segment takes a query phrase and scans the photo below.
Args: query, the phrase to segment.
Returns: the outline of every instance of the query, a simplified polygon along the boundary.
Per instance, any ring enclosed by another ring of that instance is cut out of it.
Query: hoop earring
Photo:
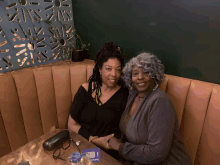
[[[153,91],[157,89],[159,85],[155,79],[154,80],[156,84],[154,88],[153,87]]]

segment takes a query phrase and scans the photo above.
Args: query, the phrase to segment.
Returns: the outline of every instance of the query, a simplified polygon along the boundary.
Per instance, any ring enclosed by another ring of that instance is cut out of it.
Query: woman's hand
[[[93,139],[91,142],[98,146],[106,149],[107,150],[111,149],[110,148],[108,144],[109,139],[113,137],[115,135],[113,134],[109,135],[106,136]]]
[[[116,137],[112,137],[112,139],[111,137],[108,143],[110,149],[119,150],[119,148],[121,144],[121,139],[117,139]]]

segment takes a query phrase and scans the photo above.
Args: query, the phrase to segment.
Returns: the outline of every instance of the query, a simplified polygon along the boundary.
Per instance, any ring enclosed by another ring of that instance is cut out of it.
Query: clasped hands
[[[111,134],[106,136],[100,137],[91,137],[92,140],[90,140],[92,143],[98,146],[106,149],[107,150],[111,149],[118,150],[121,143],[121,140],[116,138],[115,136],[114,138],[114,134]]]

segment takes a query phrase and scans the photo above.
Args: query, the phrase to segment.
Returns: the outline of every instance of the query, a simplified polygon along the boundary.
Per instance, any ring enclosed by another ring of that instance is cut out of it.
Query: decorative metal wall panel
[[[0,0],[0,73],[13,70],[31,66],[40,65],[57,61],[64,60],[71,57],[71,48],[75,43],[75,30],[73,21],[72,2],[71,0]]]

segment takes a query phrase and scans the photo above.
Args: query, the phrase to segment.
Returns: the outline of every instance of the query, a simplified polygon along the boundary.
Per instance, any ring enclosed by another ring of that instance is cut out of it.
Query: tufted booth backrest
[[[54,126],[61,129],[67,127],[67,120],[72,100],[80,85],[84,83],[88,80],[87,69],[90,65],[94,66],[94,61],[90,60],[88,60],[81,62],[63,62],[53,65],[18,70],[0,75],[0,157],[16,149],[50,131],[50,129]],[[92,67],[91,69],[88,73],[92,73]]]
[[[219,164],[220,160],[220,142],[217,141],[220,137],[220,85],[215,84],[206,82],[179,77],[170,75],[166,75],[166,81],[160,85],[160,89],[168,94],[174,105],[177,115],[181,133],[181,136],[189,154],[190,154],[193,164],[198,165],[215,165]]]
[[[93,61],[88,60],[83,62],[75,63],[63,63],[59,65],[34,68],[24,69],[1,75],[0,76],[0,130],[1,134],[0,139],[0,157],[14,150],[32,140],[50,131],[51,127],[55,125],[60,128],[66,128],[68,115],[71,103],[79,86],[88,80],[92,72],[94,65]],[[170,75],[166,75],[166,81],[161,84],[160,89],[168,94],[174,105],[176,110],[182,138],[188,152],[192,159],[194,165],[214,165],[219,164],[220,160],[220,85]]]

